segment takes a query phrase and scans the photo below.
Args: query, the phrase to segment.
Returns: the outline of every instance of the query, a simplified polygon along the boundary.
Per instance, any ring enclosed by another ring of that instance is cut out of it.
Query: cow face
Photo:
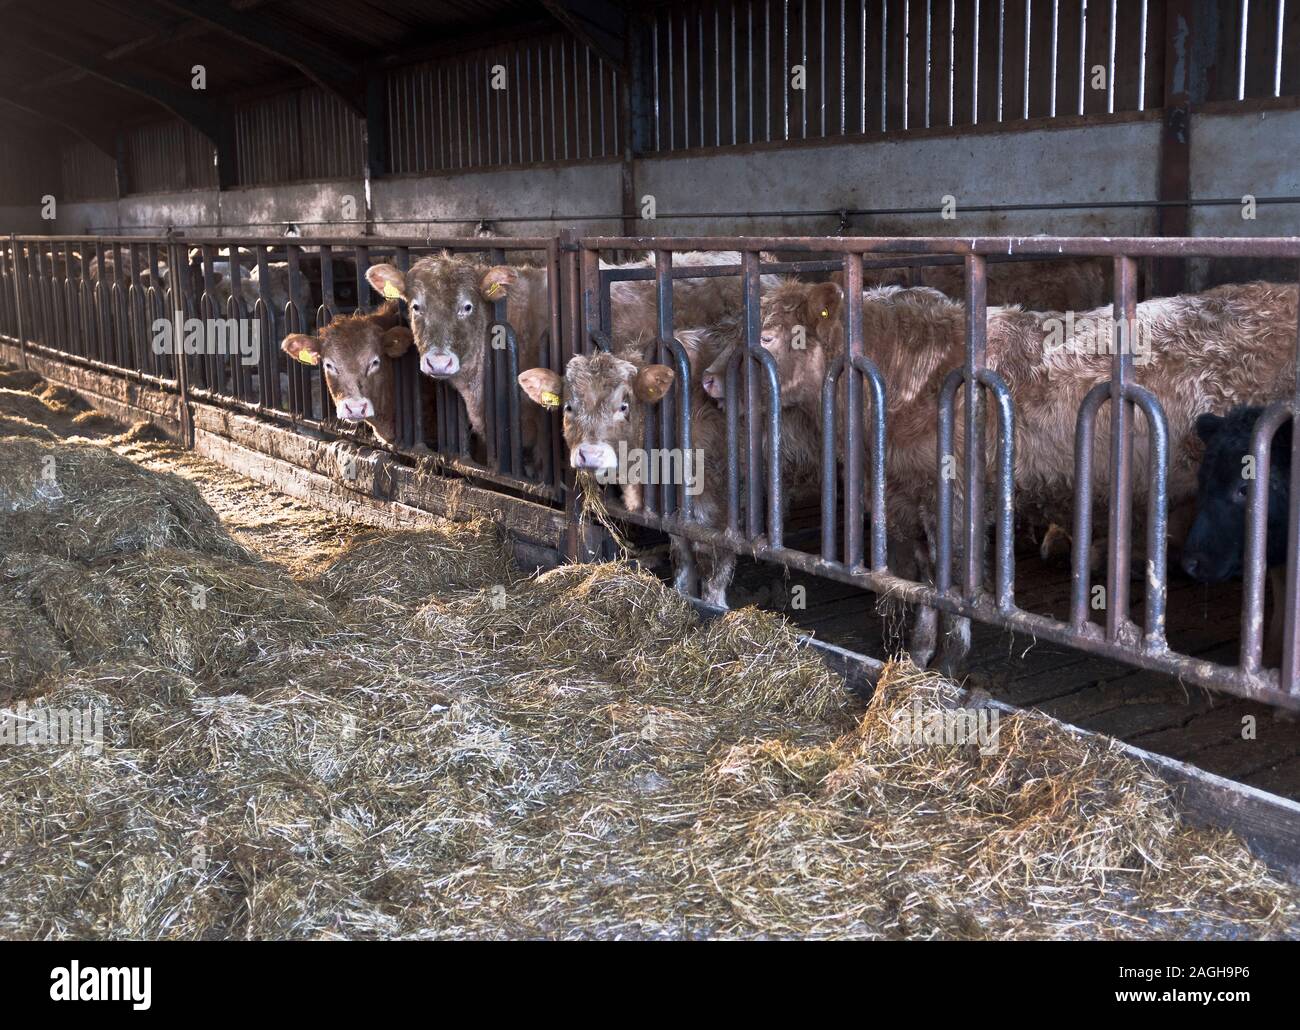
[[[411,331],[400,323],[397,303],[389,302],[374,313],[338,316],[314,335],[290,334],[281,344],[282,350],[297,361],[323,367],[329,392],[339,420],[367,422],[383,440],[391,442],[395,436],[394,372],[391,360],[404,354],[413,342]]]
[[[589,356],[577,355],[570,360],[563,379],[555,372],[544,369],[532,369],[519,375],[520,385],[528,397],[543,407],[563,407],[563,432],[572,468],[593,472],[611,472],[618,469],[620,452],[642,445],[646,412],[665,395],[675,379],[673,369],[663,365],[642,365],[612,353],[600,352]]]
[[[1236,408],[1225,417],[1205,413],[1196,420],[1195,428],[1206,447],[1198,475],[1197,513],[1183,548],[1182,565],[1189,576],[1201,582],[1217,583],[1243,575],[1248,501],[1252,481],[1246,477],[1253,429],[1263,408]],[[1291,424],[1285,422],[1275,434],[1271,450],[1267,501],[1268,507],[1266,560],[1269,567],[1282,565],[1286,554],[1290,472]]]
[[[834,283],[810,284],[787,279],[762,299],[762,324],[760,344],[775,360],[782,391],[782,406],[819,406],[821,386],[828,364],[828,351],[835,345],[837,333],[842,322],[842,290]],[[734,356],[738,341],[722,349],[717,358],[704,372],[701,383],[706,393],[718,401],[725,400],[727,366]]]
[[[387,299],[406,299],[415,342],[421,356],[420,367],[424,374],[440,379],[453,379],[467,375],[481,366],[488,326],[493,319],[493,302],[502,299],[519,276],[515,270],[506,266],[487,267],[446,254],[424,257],[404,273],[390,263],[373,266],[366,272],[370,284]]]

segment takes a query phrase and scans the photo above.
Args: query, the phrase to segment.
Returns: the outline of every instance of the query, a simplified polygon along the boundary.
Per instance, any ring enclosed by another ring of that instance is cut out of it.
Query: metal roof
[[[101,141],[119,127],[178,114],[202,119],[225,103],[312,80],[347,100],[356,111],[364,110],[364,77],[371,70],[560,26],[552,12],[558,5],[535,0],[222,0],[0,0],[0,116],[19,126],[43,125],[47,132],[71,131]],[[203,64],[207,79],[205,94],[191,87],[192,68]]]

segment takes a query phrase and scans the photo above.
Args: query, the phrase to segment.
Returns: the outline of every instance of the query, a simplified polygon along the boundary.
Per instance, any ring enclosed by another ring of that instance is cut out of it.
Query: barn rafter
[[[364,117],[366,113],[365,79],[360,66],[298,32],[249,16],[246,12],[209,0],[152,0],[156,6],[184,16],[266,54],[296,69],[309,79],[341,100],[357,114]]]

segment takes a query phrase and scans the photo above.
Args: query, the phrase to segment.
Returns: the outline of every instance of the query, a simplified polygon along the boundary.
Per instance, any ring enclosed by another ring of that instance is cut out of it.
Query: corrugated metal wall
[[[634,12],[647,26],[648,149],[654,152],[1071,116],[1119,114],[1161,106],[1164,86],[1166,0],[708,0],[673,3]],[[386,83],[389,170],[398,175],[617,157],[620,137],[619,74],[577,40],[559,32],[392,69]],[[301,87],[241,104],[236,113],[236,181],[247,186],[355,176],[363,172],[362,121],[333,96],[315,87]],[[1215,54],[1207,99],[1249,99],[1300,94],[1300,1],[1225,0],[1211,46]],[[216,187],[213,152],[208,140],[178,121],[133,128],[126,136],[130,191],[144,193]],[[78,143],[62,155],[64,196],[77,199],[111,195],[111,162]]]
[[[217,187],[217,178],[213,147],[207,138],[184,122],[175,120],[133,128],[126,133],[126,160],[129,188],[132,193],[153,193]]]
[[[116,164],[113,158],[88,142],[78,140],[61,147],[60,154],[63,198],[68,200],[80,201],[112,199],[116,197]]]
[[[673,5],[654,12],[650,62],[654,148],[668,150],[1003,122],[1019,119],[1124,112],[1160,106],[1163,89],[1164,0],[841,0],[715,0],[711,3]],[[1100,67],[1100,89],[1093,83]]]
[[[44,196],[52,195],[59,199],[59,172],[57,156],[51,147],[36,145],[7,136],[0,138],[0,205],[30,205],[34,210],[40,205]]]
[[[360,175],[363,170],[363,122],[338,99],[318,87],[306,87],[240,105],[236,114],[236,150],[237,180],[241,185],[258,185],[305,180],[318,180]]]
[[[395,173],[431,172],[498,165],[591,159],[616,155],[620,136],[617,71],[577,41],[560,33],[397,69],[388,78],[389,168]]]

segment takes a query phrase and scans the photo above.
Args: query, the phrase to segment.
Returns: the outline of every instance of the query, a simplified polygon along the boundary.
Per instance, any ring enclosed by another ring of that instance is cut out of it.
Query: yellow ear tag
[[[387,299],[401,299],[401,293],[393,283],[385,282],[383,288],[382,295]]]
[[[494,299],[504,292],[503,286],[498,282],[493,282],[488,287],[486,291],[487,296]]]
[[[541,393],[541,403],[545,408],[552,409],[560,406],[561,400],[560,396],[550,391],[546,391]]]
[[[825,308],[820,312],[820,316],[824,318],[829,316],[829,312]]]
[[[298,352],[298,359],[301,363],[309,365],[316,365],[319,359],[318,354],[314,351],[303,349]]]

